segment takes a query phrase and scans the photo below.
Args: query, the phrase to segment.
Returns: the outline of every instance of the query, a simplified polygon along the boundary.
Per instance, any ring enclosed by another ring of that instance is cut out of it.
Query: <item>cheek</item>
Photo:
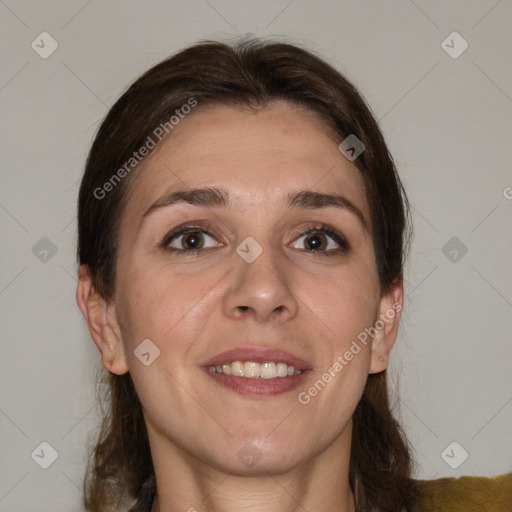
[[[308,324],[310,333],[317,332],[321,345],[317,352],[320,356],[320,362],[315,371],[314,379],[317,384],[314,389],[304,390],[310,398],[315,397],[317,410],[330,410],[334,403],[344,406],[337,410],[340,415],[354,407],[359,398],[367,378],[370,363],[371,341],[366,333],[369,328],[373,326],[378,315],[379,298],[380,294],[375,274],[361,269],[356,272],[353,267],[347,267],[319,281],[311,280],[305,282],[303,289],[308,291],[305,310],[310,317]],[[303,403],[308,402],[308,397],[304,397]]]
[[[190,339],[196,339],[205,326],[206,311],[218,293],[218,284],[222,277],[221,273],[216,271],[187,273],[179,272],[169,266],[158,263],[146,262],[124,273],[124,277],[120,278],[118,289],[118,314],[121,320],[123,332],[123,340],[127,348],[133,350],[143,339],[150,339],[161,349],[168,345],[172,345],[174,354],[178,354],[190,344]]]
[[[320,279],[316,279],[305,276],[301,279],[303,283],[299,292],[304,297],[304,301],[308,307],[305,309],[325,336],[341,348],[366,328],[373,324],[377,316],[379,301],[379,291],[375,276],[365,268],[356,272],[353,268],[346,267]]]

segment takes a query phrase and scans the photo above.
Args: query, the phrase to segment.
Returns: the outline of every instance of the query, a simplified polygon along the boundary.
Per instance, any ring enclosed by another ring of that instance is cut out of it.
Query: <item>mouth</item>
[[[218,355],[206,362],[201,368],[209,376],[220,385],[231,389],[243,395],[263,396],[273,396],[291,391],[299,386],[311,370],[311,366],[304,360],[287,352],[280,350],[272,350],[257,348],[242,348],[229,350]]]

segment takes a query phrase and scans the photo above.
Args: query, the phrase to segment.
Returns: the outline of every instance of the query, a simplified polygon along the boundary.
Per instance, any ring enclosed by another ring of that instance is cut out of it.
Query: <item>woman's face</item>
[[[344,157],[317,116],[282,103],[276,103],[257,112],[218,106],[198,110],[184,119],[139,169],[121,223],[116,278],[116,292],[111,312],[122,341],[124,363],[132,376],[145,413],[152,448],[189,457],[228,472],[282,472],[314,458],[328,447],[350,447],[351,417],[370,372],[384,369],[371,348],[371,342],[352,344],[365,329],[371,327],[394,301],[381,295],[372,240],[369,210],[359,170]],[[194,189],[219,189],[222,193],[193,193]],[[300,375],[276,376],[291,373],[291,366],[304,371]],[[180,226],[189,226],[186,233],[178,234]],[[223,373],[211,370],[216,364],[223,368]],[[177,192],[186,190],[189,195],[173,196]],[[262,373],[268,378],[248,378]],[[379,331],[374,344],[383,337]]]

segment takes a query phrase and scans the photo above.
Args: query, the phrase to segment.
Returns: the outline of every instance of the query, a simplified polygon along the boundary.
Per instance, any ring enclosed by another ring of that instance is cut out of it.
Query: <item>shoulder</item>
[[[492,478],[473,476],[465,476],[458,478],[442,478],[435,480],[417,480],[418,498],[415,506],[411,512],[429,512],[433,511],[440,512],[510,512],[512,503],[512,472]]]

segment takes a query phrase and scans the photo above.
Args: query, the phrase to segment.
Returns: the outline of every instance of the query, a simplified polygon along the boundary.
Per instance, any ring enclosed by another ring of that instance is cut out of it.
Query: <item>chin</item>
[[[307,460],[307,453],[303,453],[297,447],[304,446],[305,442],[290,443],[290,436],[287,443],[275,439],[271,442],[263,436],[259,438],[247,436],[245,439],[239,438],[234,442],[230,441],[228,450],[217,455],[212,462],[220,470],[234,475],[245,476],[252,476],[279,475],[290,471]]]
[[[243,457],[236,455],[228,460],[218,461],[217,467],[224,472],[238,476],[261,476],[278,475],[287,473],[302,464],[296,455],[290,458],[290,454],[282,452],[264,453],[248,450]],[[252,451],[252,454],[248,453]]]

